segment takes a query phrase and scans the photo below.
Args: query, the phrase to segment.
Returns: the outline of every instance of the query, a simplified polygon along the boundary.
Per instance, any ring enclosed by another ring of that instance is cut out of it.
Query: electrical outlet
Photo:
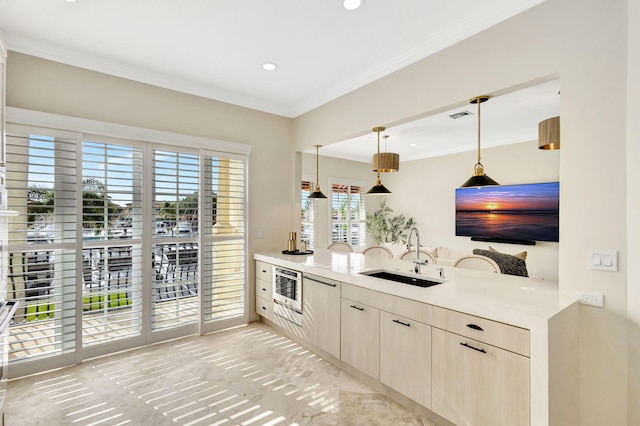
[[[603,307],[603,299],[604,297],[602,293],[590,292],[580,292],[578,295],[579,303],[599,307]]]

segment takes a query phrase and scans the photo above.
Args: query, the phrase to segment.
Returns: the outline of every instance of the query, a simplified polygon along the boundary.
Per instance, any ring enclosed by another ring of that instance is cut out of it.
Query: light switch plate
[[[617,265],[617,250],[599,249],[588,249],[588,264],[590,269],[599,270],[610,271],[614,272],[618,270]]]

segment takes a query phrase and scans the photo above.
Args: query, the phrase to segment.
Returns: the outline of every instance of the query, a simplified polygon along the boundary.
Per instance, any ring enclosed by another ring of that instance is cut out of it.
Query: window
[[[7,172],[8,208],[20,213],[9,219],[7,248],[9,265],[7,298],[19,300],[20,304],[10,326],[9,357],[16,375],[23,375],[76,362],[84,358],[196,332],[207,332],[246,323],[248,319],[246,267],[246,153],[230,153],[229,143],[224,154],[202,149],[62,131],[11,124],[7,133]],[[184,141],[183,145],[205,146],[199,138],[196,144]]]
[[[18,308],[12,320],[9,353],[9,360],[68,355],[77,349],[75,310],[68,308],[76,303],[76,266],[78,261],[76,216],[77,208],[77,180],[76,176],[78,135],[73,133],[34,131],[19,136],[7,134],[7,174],[8,208],[20,214],[9,219],[7,246],[8,255],[7,298],[19,301]]]
[[[313,192],[314,184],[311,180],[305,180],[303,179],[301,183],[301,227],[300,242],[306,242],[308,249],[313,249],[314,245],[314,210],[315,204],[313,199],[306,198]]]
[[[142,147],[92,141],[82,141],[82,316],[83,346],[87,347],[141,335],[142,330],[142,246],[141,242],[142,210]]]
[[[356,181],[351,181],[333,180],[330,182],[331,188],[331,242],[346,242],[351,244],[355,248],[363,248],[365,244],[366,230],[365,225],[366,221],[365,198],[364,182]]]
[[[246,312],[248,300],[245,289],[245,274],[246,252],[245,248],[246,212],[246,161],[241,158],[231,158],[227,155],[205,155],[204,160],[205,185],[204,198],[201,203],[204,212],[202,225],[204,234],[201,240],[204,247],[202,283],[207,283],[203,288],[203,320],[208,323],[226,321],[242,316]]]
[[[151,249],[153,260],[152,299],[152,319],[151,326],[154,330],[172,328],[191,323],[197,323],[199,316],[198,298],[199,286],[198,274],[199,270],[199,228],[200,158],[197,154],[174,151],[153,149],[153,180],[152,184],[153,204],[153,222],[146,228],[154,233],[154,243]]]

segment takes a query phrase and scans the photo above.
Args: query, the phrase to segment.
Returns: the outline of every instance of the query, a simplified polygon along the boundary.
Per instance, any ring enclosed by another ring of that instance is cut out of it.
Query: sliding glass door
[[[197,332],[206,332],[248,322],[246,271],[246,157],[211,151],[13,125],[7,139],[7,180],[9,209],[20,212],[9,223],[9,269],[8,298],[21,301],[11,326],[10,359],[20,375],[72,363],[87,357]]]
[[[7,298],[20,301],[10,327],[10,351],[9,360],[23,360],[56,359],[46,367],[53,367],[76,361],[80,343],[77,338],[80,327],[77,316],[81,305],[79,298],[77,274],[78,264],[81,254],[81,238],[77,224],[79,184],[76,174],[79,162],[80,134],[36,129],[33,131],[7,135],[7,200],[9,209],[18,212],[17,216],[10,217],[8,228],[8,255]]]

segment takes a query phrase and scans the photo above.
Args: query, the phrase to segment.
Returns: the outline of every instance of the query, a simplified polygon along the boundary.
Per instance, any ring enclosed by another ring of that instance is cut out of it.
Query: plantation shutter
[[[138,147],[87,141],[82,143],[82,216],[83,238],[82,263],[82,307],[83,347],[140,335],[142,328],[142,250],[141,246],[142,214],[142,150]]]
[[[306,242],[308,249],[313,249],[315,240],[314,235],[314,212],[315,206],[314,199],[306,198],[313,192],[314,186],[314,182],[307,180],[303,180],[301,183],[301,233],[300,240]]]
[[[246,165],[244,159],[229,158],[225,156],[205,156],[204,167],[205,174],[203,198],[204,214],[202,222],[205,231],[203,236],[204,252],[203,284],[203,307],[204,321],[208,322],[232,319],[246,316],[245,256],[246,208]]]
[[[366,220],[365,197],[364,183],[358,182],[337,182],[331,184],[331,242],[346,242],[350,244],[354,247],[364,247],[366,234]]]
[[[8,209],[19,212],[17,216],[9,217],[7,246],[9,259],[8,266],[7,299],[19,300],[19,305],[10,327],[9,359],[13,362],[47,358],[73,352],[76,348],[75,306],[76,302],[77,193],[76,166],[78,135],[42,129],[41,133],[30,133],[26,130],[18,129],[7,133],[7,171]]]
[[[152,313],[151,324],[152,330],[168,329],[195,323],[199,321],[199,308],[198,295],[200,287],[200,262],[198,237],[199,229],[199,174],[200,164],[199,155],[190,153],[153,149],[153,222],[149,227],[154,234],[152,249],[153,266],[152,291]]]

